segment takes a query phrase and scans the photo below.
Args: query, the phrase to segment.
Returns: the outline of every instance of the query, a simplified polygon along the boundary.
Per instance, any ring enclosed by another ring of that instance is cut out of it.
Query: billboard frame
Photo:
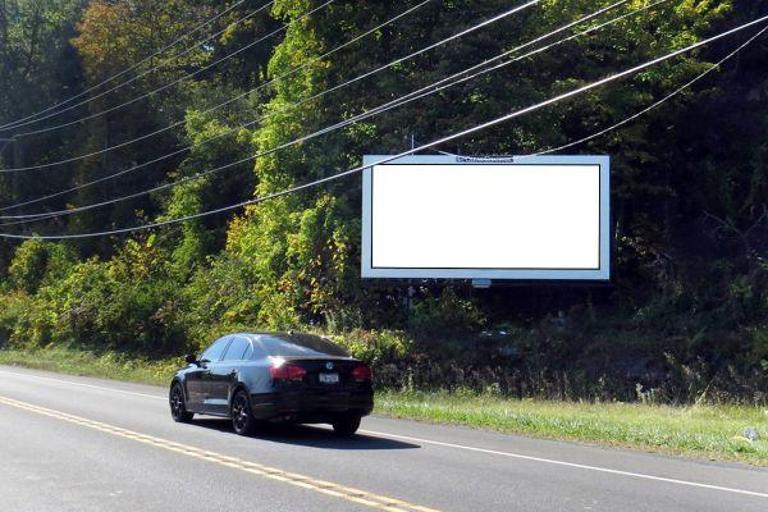
[[[569,281],[602,282],[610,281],[612,248],[610,194],[610,157],[606,155],[573,155],[517,156],[485,158],[445,155],[413,155],[394,159],[388,155],[365,155],[363,161],[365,168],[363,172],[361,278],[410,279],[437,279],[535,281]],[[463,164],[484,165],[597,165],[599,169],[599,265],[597,269],[494,269],[472,268],[397,268],[372,266],[372,223],[373,167],[378,164],[383,165],[414,164],[459,165]]]

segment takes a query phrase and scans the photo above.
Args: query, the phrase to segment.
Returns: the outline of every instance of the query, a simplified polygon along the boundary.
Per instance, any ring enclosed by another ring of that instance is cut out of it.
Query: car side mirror
[[[191,364],[197,364],[197,358],[195,354],[189,354],[185,356],[185,359],[186,363]]]

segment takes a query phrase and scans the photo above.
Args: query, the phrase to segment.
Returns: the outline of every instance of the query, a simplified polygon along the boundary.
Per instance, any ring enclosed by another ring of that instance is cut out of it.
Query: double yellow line
[[[55,410],[0,396],[1,404],[61,420],[109,434],[160,448],[260,476],[349,501],[372,508],[393,512],[438,512],[437,510],[417,505],[401,500],[326,481],[229,456],[133,431],[119,427]]]

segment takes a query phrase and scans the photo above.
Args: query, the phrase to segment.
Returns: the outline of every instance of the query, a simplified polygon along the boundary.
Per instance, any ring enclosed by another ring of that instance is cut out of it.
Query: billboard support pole
[[[407,282],[407,286],[405,290],[404,305],[406,325],[406,329],[410,330],[411,324],[413,305],[413,298],[415,295],[415,290],[410,281]]]

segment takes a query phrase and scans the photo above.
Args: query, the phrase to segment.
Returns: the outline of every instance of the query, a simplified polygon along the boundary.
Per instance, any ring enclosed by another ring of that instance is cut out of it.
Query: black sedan
[[[172,380],[169,398],[172,417],[176,422],[190,422],[196,413],[231,418],[235,432],[242,435],[253,433],[259,424],[268,422],[307,423],[330,423],[337,434],[347,436],[356,433],[363,416],[370,414],[373,407],[372,373],[368,366],[353,358],[337,345],[319,336],[289,332],[285,333],[242,333],[225,336],[212,343],[199,358],[193,355],[187,356],[188,366],[178,371]]]

